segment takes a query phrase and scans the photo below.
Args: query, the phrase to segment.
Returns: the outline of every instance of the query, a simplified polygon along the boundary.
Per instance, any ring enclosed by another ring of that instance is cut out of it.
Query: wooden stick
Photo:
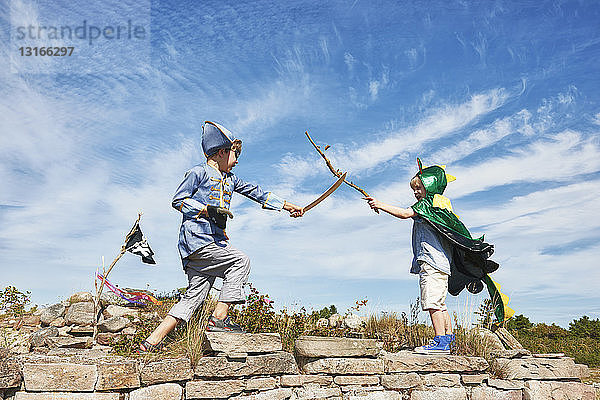
[[[99,308],[100,301],[100,297],[106,280],[109,274],[121,257],[125,254],[126,250],[126,245],[128,241],[134,232],[133,228],[127,235],[121,248],[119,253],[113,261],[109,267],[108,271],[104,272],[104,264],[103,267],[103,277],[101,282],[100,287],[96,294],[97,294],[95,303],[94,308],[95,317],[93,339],[96,343],[97,331],[97,323],[98,325],[100,306]],[[134,228],[138,224],[142,214],[138,212],[138,218],[134,224]],[[97,277],[94,278],[97,279]]]
[[[342,172],[338,169],[334,168],[334,167],[330,161],[326,156],[322,150],[316,144],[306,130],[305,134],[310,142],[325,161],[326,164],[331,173],[338,178],[341,176]],[[344,183],[358,191],[365,197],[370,197],[370,195],[364,190],[355,184],[351,181],[344,180]],[[379,210],[373,210],[377,213],[379,213]],[[330,146],[326,146],[327,149]]]

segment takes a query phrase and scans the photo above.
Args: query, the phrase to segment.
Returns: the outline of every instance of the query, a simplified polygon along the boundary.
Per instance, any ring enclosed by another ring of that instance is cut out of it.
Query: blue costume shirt
[[[183,214],[179,237],[178,247],[181,258],[184,259],[197,250],[213,242],[218,242],[228,240],[226,233],[205,216],[201,215],[208,205],[223,207],[229,209],[233,191],[237,192],[261,204],[265,209],[276,210],[282,210],[285,201],[271,192],[265,192],[257,185],[248,183],[239,178],[232,173],[223,173],[216,168],[207,164],[200,164],[186,172],[184,179],[176,191],[171,205]]]

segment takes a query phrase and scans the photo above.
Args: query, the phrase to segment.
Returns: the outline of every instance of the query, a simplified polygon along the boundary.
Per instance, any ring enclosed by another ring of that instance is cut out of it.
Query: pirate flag
[[[139,219],[138,219],[127,236],[125,247],[126,251],[128,251],[133,254],[139,255],[144,263],[149,264],[156,264],[155,260],[152,257],[154,253],[150,247],[139,226]]]

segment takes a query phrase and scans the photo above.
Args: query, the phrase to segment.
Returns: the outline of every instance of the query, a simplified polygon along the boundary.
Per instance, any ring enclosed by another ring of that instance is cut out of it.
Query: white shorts
[[[422,310],[435,310],[446,311],[447,309],[445,303],[448,287],[448,281],[449,275],[436,269],[427,263],[428,262],[419,261],[419,265],[421,269],[419,274],[420,278],[419,280],[421,297],[421,304]]]

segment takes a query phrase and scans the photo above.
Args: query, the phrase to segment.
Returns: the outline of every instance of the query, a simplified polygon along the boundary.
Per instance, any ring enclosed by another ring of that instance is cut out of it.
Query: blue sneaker
[[[447,341],[449,345],[450,350],[452,350],[454,346],[455,339],[455,335],[453,334],[449,334],[445,335]]]
[[[415,348],[415,352],[422,354],[450,354],[450,342],[447,337],[448,335],[442,336],[436,336],[431,340],[429,344]]]

